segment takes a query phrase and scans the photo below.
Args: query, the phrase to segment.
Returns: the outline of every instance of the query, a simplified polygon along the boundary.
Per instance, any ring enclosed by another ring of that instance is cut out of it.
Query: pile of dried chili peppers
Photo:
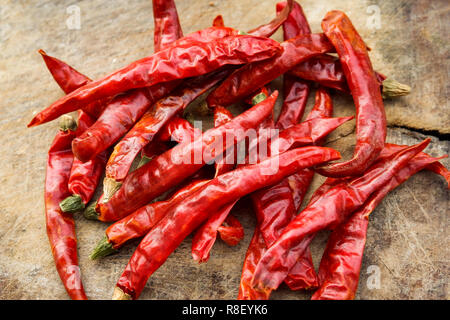
[[[421,170],[429,170],[441,175],[450,183],[450,172],[438,162],[446,156],[435,158],[423,152],[430,140],[409,147],[386,143],[386,120],[383,98],[409,94],[410,88],[375,71],[370,60],[367,46],[347,16],[342,11],[331,11],[322,19],[322,33],[312,33],[301,6],[293,0],[277,3],[275,19],[246,33],[224,25],[221,15],[214,19],[211,27],[183,36],[174,0],[153,0],[155,53],[94,81],[63,62],[39,50],[48,69],[66,95],[35,116],[28,126],[35,126],[61,117],[60,129],[49,150],[45,187],[45,203],[47,230],[57,270],[71,299],[86,299],[77,258],[77,244],[73,214],[83,212],[86,218],[113,223],[91,253],[93,260],[116,252],[131,239],[143,238],[114,288],[113,299],[137,299],[149,278],[189,234],[193,233],[192,256],[197,262],[206,262],[217,236],[231,246],[238,244],[244,236],[244,228],[231,211],[240,198],[250,194],[257,222],[253,236],[244,259],[238,299],[266,299],[283,281],[293,290],[315,290],[311,299],[353,299],[357,289],[370,214],[389,192]],[[339,151],[322,146],[328,134],[353,117],[333,118],[332,90],[352,95],[356,108],[356,144],[352,158],[341,162]],[[214,116],[214,127],[203,132],[183,117],[186,106],[207,92],[206,103]],[[317,232],[325,229],[332,230],[316,274],[309,246]],[[270,81],[284,75],[283,103],[279,117],[274,118],[274,105],[280,93],[270,90]],[[299,211],[315,173],[328,177],[303,210]],[[241,101],[249,105],[245,112],[234,116],[226,107]],[[314,107],[303,122],[303,116],[309,94],[315,88],[316,94]],[[269,38],[282,25],[284,41],[279,43]],[[92,198],[103,176],[103,193],[97,200]],[[66,113],[78,110],[78,121]]]

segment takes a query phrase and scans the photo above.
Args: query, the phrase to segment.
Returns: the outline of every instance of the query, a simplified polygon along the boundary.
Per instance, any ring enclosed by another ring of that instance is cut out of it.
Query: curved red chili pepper
[[[420,153],[411,159],[407,166],[398,171],[387,184],[377,191],[366,201],[362,207],[352,214],[351,218],[342,224],[332,232],[328,240],[326,248],[322,257],[319,269],[320,287],[312,296],[313,300],[325,299],[340,300],[347,300],[354,299],[356,293],[367,235],[368,217],[389,192],[418,172],[431,166],[438,163],[441,158],[433,158],[424,153]],[[450,172],[441,165],[445,170],[440,173]],[[395,149],[401,149],[401,146],[396,146]],[[394,151],[390,148],[389,152]]]
[[[324,34],[312,34],[301,36],[285,41],[281,45],[283,51],[278,55],[266,60],[248,64],[232,73],[226,80],[207,97],[207,102],[210,107],[219,106],[227,106],[246,97],[253,92],[256,88],[261,87],[283,74],[300,62],[323,53],[329,52],[333,50],[332,44],[328,41]]]
[[[108,161],[106,168],[106,176],[118,182],[122,181],[127,175],[132,164],[135,158],[145,145],[152,141],[155,136],[163,126],[169,122],[171,118],[183,110],[190,103],[202,94],[219,82],[229,71],[225,70],[220,72],[203,76],[187,82],[170,95],[160,100],[147,111],[143,116],[116,146]]]
[[[386,135],[386,117],[379,83],[375,75],[365,44],[347,16],[342,11],[330,11],[322,22],[322,28],[327,36],[336,48],[339,58],[356,106],[357,114],[356,134],[357,140],[353,158],[347,161],[326,166],[317,170],[322,175],[333,177],[355,176],[363,173],[376,159],[384,146]]]
[[[45,204],[47,233],[58,273],[71,299],[82,300],[87,300],[82,283],[80,270],[78,265],[77,250],[77,243],[75,229],[75,225],[72,214],[67,213],[63,213],[58,204],[69,195],[68,184],[71,169],[74,157],[71,148],[71,141],[76,135],[76,131],[68,130],[65,131],[61,130],[56,136],[49,150],[45,183]]]
[[[284,101],[278,120],[275,126],[281,130],[299,122],[302,118],[307,101],[310,89],[310,87],[308,83],[285,73],[283,86],[284,90]],[[283,24],[283,36],[285,41],[302,35],[311,34],[311,31],[307,20],[300,5],[294,1],[293,8],[285,22]],[[286,2],[281,2],[276,5],[277,13],[281,12],[286,6]]]
[[[295,218],[289,224],[275,243],[269,248],[261,259],[257,266],[252,284],[259,290],[275,290],[284,279],[306,248],[303,240],[307,235],[311,235],[322,229],[335,227],[347,218],[349,214],[362,205],[372,193],[387,183],[397,171],[406,166],[410,159],[423,150],[429,143],[431,139],[426,139],[422,143],[404,149],[392,155],[387,161],[374,164],[363,176],[350,180],[331,189],[315,202],[311,203]]]
[[[280,11],[274,19],[267,24],[258,27],[247,32],[250,34],[256,36],[269,37],[278,30],[279,27],[285,22],[289,15],[292,9],[294,0],[288,0],[287,5],[284,9]]]
[[[274,158],[270,158],[255,165],[245,166],[219,176],[203,186],[193,194],[183,200],[181,204],[170,209],[166,216],[146,235],[131,258],[116,287],[113,299],[134,299],[138,298],[149,277],[167,258],[186,237],[200,224],[206,219],[211,212],[216,212],[220,207],[236,200],[247,194],[265,186],[274,184],[291,174],[303,168],[308,167],[340,157],[338,152],[332,149],[320,147],[305,147],[286,152]],[[275,174],[265,174],[266,170],[272,166],[276,161],[278,164]]]
[[[141,59],[99,80],[91,82],[60,99],[39,114],[27,126],[34,126],[53,119],[49,114],[61,114],[80,108],[96,100],[116,95],[132,89],[152,86],[161,83],[205,74],[216,70],[226,65],[238,65],[268,59],[281,51],[280,45],[272,39],[243,35],[239,36],[230,36],[209,42],[188,41],[183,45],[175,45],[154,54],[146,58]]]
[[[151,203],[139,209],[108,227],[109,228],[105,231],[106,235],[97,245],[92,252],[90,256],[91,259],[95,259],[109,255],[116,252],[127,242],[144,236],[165,216],[168,209],[172,206],[179,203],[184,199],[197,190],[210,180],[197,180],[180,189],[168,200]]]
[[[176,6],[174,0],[152,0],[153,6],[154,23],[155,27],[154,36],[154,47],[156,52],[161,50],[173,44],[173,42],[177,40],[183,36],[183,32],[180,25],[177,11]]]
[[[61,201],[60,206],[63,212],[74,212],[82,210],[87,203],[91,200],[103,172],[106,162],[107,155],[105,151],[89,162],[83,163],[77,159],[74,159],[68,184],[69,190],[73,195]],[[90,81],[90,79],[80,73],[62,61],[48,55],[42,50],[38,51],[42,56],[50,72],[57,83],[65,93],[69,93],[81,86]],[[78,114],[78,126],[77,135],[81,134],[95,122],[87,113],[80,110]],[[90,109],[91,113],[95,112],[100,113],[102,109],[98,106]]]
[[[253,129],[271,114],[278,94],[276,91],[271,97],[243,113],[229,122],[219,127],[208,130],[191,143],[181,143],[128,175],[120,189],[106,202],[98,203],[96,211],[100,212],[98,219],[104,221],[116,221],[151,201],[155,197],[161,194],[196,172],[208,162],[214,159],[218,155],[213,155],[212,151],[217,154],[245,138],[249,129]],[[218,145],[214,141],[220,137],[224,145]],[[234,141],[230,141],[227,137],[234,136]]]

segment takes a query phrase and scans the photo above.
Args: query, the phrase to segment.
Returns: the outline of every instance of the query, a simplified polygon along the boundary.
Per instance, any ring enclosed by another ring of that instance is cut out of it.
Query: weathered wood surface
[[[0,130],[1,134],[0,153],[0,216],[0,299],[68,299],[56,272],[46,236],[42,195],[47,151],[57,129],[55,122],[27,130],[26,125],[35,112],[45,107],[62,95],[36,52],[40,48],[66,61],[94,79],[153,52],[153,20],[150,0],[110,1],[96,0],[86,1],[0,0]],[[448,100],[449,1],[331,0],[306,0],[301,2],[314,32],[320,32],[320,21],[327,11],[337,8],[346,11],[372,49],[371,56],[376,69],[412,86],[411,96],[385,102],[389,123],[388,142],[414,144],[425,137],[422,133],[435,135],[428,150],[433,155],[449,154],[450,124]],[[449,253],[448,215],[449,193],[443,180],[430,172],[422,172],[391,193],[375,211],[371,221],[357,299],[448,299]],[[237,295],[241,266],[255,223],[248,200],[241,200],[234,212],[245,225],[246,237],[237,247],[231,248],[218,241],[207,264],[197,265],[190,256],[190,237],[186,240],[150,279],[142,295],[141,299],[234,299]],[[216,15],[222,14],[227,25],[247,30],[273,18],[276,0],[177,0],[177,6],[185,33],[209,26]],[[128,246],[118,255],[99,261],[90,261],[88,255],[105,229],[105,224],[88,221],[76,214],[77,235],[79,240],[80,265],[87,294],[91,299],[110,299],[114,285],[133,251],[135,245]],[[353,122],[344,126],[330,137],[331,145],[350,157],[354,141]],[[354,114],[354,108],[350,97],[335,95],[336,116]],[[67,8],[73,5],[81,9],[81,28],[73,31],[67,27]],[[289,291],[285,286],[273,294],[274,299],[309,299],[310,293]],[[326,239],[326,232],[319,235],[311,246],[317,267]],[[380,288],[370,287],[370,265],[380,269]],[[315,189],[322,179],[317,176],[311,189]],[[450,160],[443,160],[444,165],[450,166]],[[279,31],[274,38],[282,40]],[[375,19],[378,11],[381,19]]]

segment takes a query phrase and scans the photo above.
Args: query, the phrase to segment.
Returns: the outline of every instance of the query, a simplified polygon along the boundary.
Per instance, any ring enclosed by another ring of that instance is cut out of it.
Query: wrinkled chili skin
[[[94,159],[84,163],[76,158],[74,159],[68,183],[69,190],[73,195],[77,195],[81,197],[82,201],[85,205],[92,199],[99,182],[103,174],[107,159],[107,152],[105,151],[96,156]],[[78,124],[77,135],[81,134],[87,130],[93,124],[93,119],[86,113],[80,110],[78,113]]]
[[[253,92],[256,88],[260,88],[271,81],[275,79],[299,63],[320,54],[332,51],[333,47],[324,34],[312,34],[300,36],[281,43],[282,53],[264,61],[260,61],[248,64],[233,73],[217,88],[207,97],[207,102],[209,107],[220,106],[227,106],[239,100],[241,100]]]
[[[276,289],[304,251],[304,240],[305,236],[313,234],[320,230],[328,228],[333,229],[343,221],[356,209],[362,205],[373,192],[390,181],[393,175],[407,164],[415,155],[423,150],[429,144],[430,138],[421,143],[404,149],[394,154],[385,162],[377,163],[368,170],[363,176],[352,179],[340,184],[329,190],[314,202],[310,203],[303,211],[292,220],[275,243],[269,248],[261,259],[256,269],[252,284],[261,290]]]
[[[153,6],[154,26],[155,24],[154,37],[154,47],[156,52],[169,46],[175,41],[184,36],[181,28],[176,7],[174,0],[152,0]]]
[[[243,239],[244,235],[244,228],[240,222],[233,214],[229,214],[226,219],[224,223],[218,228],[219,234],[221,239],[230,246],[235,246]]]
[[[244,166],[216,178],[202,187],[183,201],[180,205],[174,207],[144,238],[136,250],[119,280],[117,286],[134,299],[138,298],[148,279],[187,236],[202,222],[207,218],[210,213],[217,211],[220,207],[262,187],[274,184],[296,171],[302,168],[308,167],[340,157],[339,153],[333,149],[318,147],[305,147],[286,152],[277,157],[278,169],[274,174],[264,174],[265,170],[271,166],[275,160],[272,158],[255,165]]]
[[[276,127],[282,130],[299,122],[303,115],[310,90],[310,86],[307,82],[285,73],[283,86],[284,90],[284,99],[282,108],[276,124]],[[292,10],[283,25],[283,36],[285,41],[302,35],[311,34],[311,29],[300,5],[296,2],[294,2]],[[276,9],[279,14],[286,6],[286,2],[281,2],[276,4]]]
[[[323,175],[333,177],[355,176],[363,173],[376,159],[384,146],[386,135],[386,117],[379,83],[372,67],[365,43],[355,29],[350,20],[342,11],[330,11],[322,22],[322,28],[329,39],[334,45],[339,56],[343,71],[354,100],[357,112],[356,132],[357,140],[354,152],[353,158],[344,162],[329,165],[316,171]]]
[[[71,169],[74,157],[70,147],[70,143],[77,133],[73,131],[62,132],[61,130],[56,136],[49,150],[44,190],[47,233],[58,273],[71,299],[78,300],[87,300],[81,280],[81,273],[78,265],[77,250],[77,244],[74,219],[72,214],[62,212],[58,204],[71,194],[68,188],[68,183]]]
[[[103,152],[89,162],[83,163],[77,159],[74,159],[68,183],[69,191],[74,195],[79,195],[83,203],[87,204],[91,199],[94,194],[96,188],[103,173],[107,158],[106,152]],[[73,91],[91,80],[74,69],[62,61],[47,55],[43,50],[38,51],[42,56],[50,72],[57,83],[65,93],[69,93]],[[86,112],[79,110],[78,117],[77,135],[81,134],[89,128],[94,123],[94,119]],[[101,113],[102,108],[91,108],[91,113]]]
[[[152,229],[165,215],[169,207],[181,201],[198,189],[204,184],[208,182],[208,180],[198,180],[189,184],[175,193],[170,199],[149,204],[137,210],[131,214],[113,224],[106,230],[106,234],[108,241],[112,244],[114,249],[118,249],[130,240],[142,237]]]
[[[179,113],[191,102],[196,98],[205,92],[223,78],[229,71],[225,70],[217,73],[207,75],[188,81],[174,92],[168,96],[160,100],[150,108],[125,136],[116,145],[108,161],[106,168],[106,176],[120,182],[126,177],[135,158],[145,145],[152,141],[155,136],[163,126],[169,122],[172,117]],[[121,125],[121,121],[116,125]]]
[[[152,86],[160,83],[202,75],[216,70],[226,65],[236,65],[249,63],[270,58],[281,51],[280,45],[273,39],[242,35],[217,39],[210,42],[188,41],[184,44],[175,45],[133,63],[99,80],[91,82],[58,100],[33,119],[28,126],[34,126],[53,119],[52,117],[43,117],[50,112],[53,114],[64,113],[81,108],[96,100],[113,96],[132,89]]]
[[[230,213],[236,202],[236,201],[226,205],[211,215],[195,233],[192,241],[191,250],[192,256],[194,260],[200,263],[208,261],[210,256],[210,252],[219,232],[221,237],[225,237],[228,241],[233,241],[230,237],[233,233],[233,226],[229,227],[226,229],[221,229],[222,224],[228,219]],[[230,111],[222,107],[218,107],[214,109],[214,126],[217,127],[222,125],[232,120],[233,116]],[[219,159],[215,162],[215,177],[234,169],[234,161],[230,161],[230,156],[225,155],[225,158]],[[239,229],[240,223],[235,223],[238,227],[234,232],[239,233]],[[229,234],[222,235],[221,230],[224,232]],[[235,157],[232,153],[231,156]]]
[[[211,215],[209,217],[201,227],[196,231],[192,241],[191,250],[192,256],[194,260],[200,263],[208,262],[210,256],[210,252],[215,242],[219,230],[237,201],[234,201],[224,206],[215,212]]]
[[[193,141],[197,137],[201,135],[201,131],[199,128],[195,128],[191,125],[189,121],[178,116],[173,117],[169,122],[163,127],[158,135],[158,140],[166,142],[173,141],[180,143],[181,142],[189,141]]]
[[[208,162],[214,158],[210,149],[215,147],[228,148],[230,144],[245,138],[247,130],[255,128],[261,122],[272,112],[278,93],[274,92],[272,96],[222,126],[208,130],[200,137],[192,142],[179,144],[163,154],[153,159],[148,163],[129,174],[123,183],[122,187],[105,203],[98,203],[96,211],[100,213],[99,220],[106,221],[116,221],[134,211],[196,172]],[[222,146],[215,144],[213,137],[221,136],[224,143]],[[235,137],[235,141],[231,142],[226,139],[227,135]],[[217,152],[217,148],[213,151]]]
[[[349,300],[354,299],[357,289],[363,256],[367,235],[367,229],[369,221],[369,216],[389,192],[418,172],[438,162],[439,158],[433,158],[424,153],[420,153],[411,159],[407,166],[398,171],[387,184],[373,194],[371,196],[360,209],[353,213],[351,217],[332,232],[328,240],[327,245],[321,260],[319,270],[320,287],[313,295],[311,299],[316,300],[328,299],[333,300]],[[394,151],[388,147],[386,152],[393,153]],[[396,146],[398,150],[402,146]]]

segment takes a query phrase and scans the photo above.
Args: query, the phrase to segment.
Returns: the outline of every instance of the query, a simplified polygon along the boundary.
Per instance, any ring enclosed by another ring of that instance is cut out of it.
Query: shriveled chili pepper
[[[299,64],[290,70],[288,74],[299,78],[316,82],[326,87],[335,89],[346,93],[350,92],[347,82],[340,63],[339,59],[329,55],[323,55],[309,59]],[[377,72],[374,73],[381,86],[382,96],[384,98],[389,98],[406,95],[410,93],[411,89],[408,85],[403,84],[391,78],[387,78],[383,75]]]
[[[293,219],[301,204],[313,177],[314,171],[310,169],[305,169],[287,178],[273,187],[260,190],[252,194],[252,200],[258,223],[258,227],[265,242],[267,247],[274,243],[288,223]],[[292,290],[308,289],[318,286],[317,277],[315,273],[309,246],[301,256],[296,264],[291,270],[290,274],[286,277],[285,281]],[[307,118],[307,121],[331,116],[333,108],[331,98],[323,88],[318,88],[316,95],[316,103]],[[249,282],[250,271],[243,272],[241,279],[241,286],[245,287],[248,294],[242,298],[249,298],[254,290],[248,286]],[[256,246],[255,248],[249,247],[248,251],[255,251],[262,246]],[[320,143],[323,137],[315,140],[316,144]],[[253,266],[258,261],[254,261],[248,263]],[[255,254],[249,254],[251,260]],[[266,292],[267,298],[270,292]],[[323,126],[318,125],[319,129]]]
[[[312,296],[313,300],[325,299],[340,300],[349,300],[354,299],[358,285],[359,278],[362,261],[367,235],[367,229],[369,221],[369,216],[377,206],[389,192],[418,172],[429,167],[438,162],[442,158],[433,158],[423,153],[420,153],[410,160],[407,166],[398,171],[388,183],[374,193],[364,204],[360,209],[353,213],[351,217],[332,232],[328,240],[326,248],[322,257],[319,269],[320,287]],[[446,170],[441,173],[449,172],[441,165]]]
[[[336,48],[341,64],[355,103],[357,112],[356,134],[357,140],[353,158],[344,162],[328,165],[326,167],[317,169],[319,173],[326,176],[337,177],[354,176],[362,174],[376,159],[384,146],[386,135],[386,117],[379,83],[376,77],[364,42],[352,24],[350,20],[342,11],[330,11],[322,22],[322,28],[327,36]]]
[[[287,6],[277,14],[277,15],[273,20],[266,24],[258,27],[247,32],[250,34],[256,36],[269,37],[278,30],[279,27],[285,22],[289,15],[292,9],[294,0],[288,0],[287,2]]]
[[[310,58],[333,50],[332,44],[328,41],[324,34],[310,34],[301,36],[285,41],[281,45],[283,51],[278,55],[264,61],[260,61],[248,64],[232,73],[226,80],[207,97],[208,106],[212,107],[217,106],[227,106],[235,102],[244,98],[253,92],[256,88],[261,87],[283,74],[297,64]]]
[[[310,89],[310,85],[306,82],[288,74],[285,74],[283,79],[284,97],[283,105],[278,120],[275,126],[281,130],[299,122],[302,118],[307,101]],[[302,35],[310,34],[311,32],[308,21],[307,20],[300,5],[294,0],[293,8],[285,22],[283,24],[283,36],[285,41]],[[286,2],[281,2],[276,5],[277,12],[281,12],[286,6]]]
[[[163,126],[169,122],[171,118],[183,110],[187,105],[209,89],[222,79],[224,74],[230,72],[225,70],[220,72],[203,76],[186,82],[172,94],[160,100],[147,111],[144,115],[115,147],[113,152],[108,161],[106,168],[105,193],[109,197],[111,197],[116,184],[122,181],[126,177],[135,158],[145,145],[151,141]],[[112,184],[111,189],[106,185],[107,183]]]
[[[107,152],[105,151],[96,156],[94,159],[84,163],[76,158],[74,159],[68,183],[68,188],[72,195],[60,202],[60,207],[63,212],[70,212],[72,213],[82,211],[87,203],[91,200],[94,194],[104,170],[107,159]],[[93,119],[84,112],[80,110],[78,113],[79,114],[77,135],[81,134],[89,128],[93,124]]]
[[[207,261],[210,256],[210,252],[219,232],[222,239],[228,243],[233,243],[242,239],[243,235],[243,227],[236,218],[229,218],[231,209],[233,208],[236,202],[236,201],[225,206],[210,216],[200,228],[196,231],[192,241],[191,251],[194,260],[201,263]],[[233,169],[234,165],[234,158],[235,150],[231,152],[226,149],[224,158],[219,159],[215,163],[215,177],[225,173]],[[230,121],[234,116],[226,109],[222,107],[218,107],[214,109],[214,124],[216,128]],[[232,225],[226,228],[222,228],[222,224],[227,221]],[[240,239],[236,239],[240,236],[242,236]],[[220,231],[225,232],[223,235]]]
[[[27,126],[34,126],[53,119],[49,114],[57,114],[66,113],[84,106],[96,100],[113,96],[132,89],[152,86],[164,82],[202,75],[216,70],[226,65],[238,65],[267,59],[280,52],[281,48],[277,42],[268,38],[264,38],[245,35],[230,36],[209,42],[188,41],[183,45],[175,45],[133,63],[99,80],[91,82],[60,99],[39,114]]]
[[[179,144],[128,175],[120,189],[106,202],[98,203],[96,212],[84,212],[89,217],[105,221],[114,221],[118,220],[146,204],[159,195],[166,191],[194,173],[226,149],[245,138],[248,130],[254,128],[272,112],[278,94],[276,91],[271,97],[243,113],[229,122],[217,128],[210,129],[192,142]],[[227,137],[234,136],[234,141],[228,141]],[[223,145],[215,141],[222,139]]]
[[[411,158],[423,150],[429,143],[431,139],[426,139],[421,143],[404,149],[394,154],[385,161],[377,163],[368,170],[363,176],[352,179],[338,185],[331,189],[314,202],[310,203],[297,217],[292,220],[274,244],[269,248],[261,259],[256,268],[252,284],[259,290],[272,290],[277,288],[289,272],[305,249],[303,238],[327,227],[332,229],[341,223],[356,209],[362,205],[369,198],[372,193],[390,181],[394,174],[407,165]]]
[[[154,23],[155,27],[154,36],[154,46],[156,52],[161,50],[171,45],[175,41],[182,37],[183,33],[180,25],[177,11],[176,6],[174,0],[152,0],[153,6]]]
[[[69,190],[73,195],[63,200],[60,204],[62,212],[74,212],[81,211],[91,199],[99,182],[105,166],[107,158],[106,152],[103,152],[89,162],[83,163],[77,159],[74,159],[68,184]],[[50,72],[57,83],[65,93],[69,93],[90,80],[85,76],[81,74],[65,63],[53,57],[49,56],[42,50],[38,51],[42,56]],[[78,128],[77,133],[78,135],[82,133],[93,124],[94,120],[85,112],[79,110],[78,117]],[[89,109],[90,113],[102,113],[102,108],[98,105],[92,105]]]
[[[318,164],[339,157],[339,153],[332,149],[319,147],[305,147],[286,152],[274,158],[270,158],[257,164],[242,167],[219,176],[203,186],[188,197],[184,199],[180,205],[171,208],[169,213],[146,235],[136,250],[119,280],[112,299],[137,299],[151,274],[156,271],[159,267],[184,239],[202,222],[206,219],[211,212],[216,212],[223,206],[240,198],[245,195],[262,187],[276,183],[285,177],[300,169]],[[275,161],[279,164],[274,174],[265,174],[264,172],[273,165]]]
[[[210,180],[197,180],[176,192],[170,199],[164,201],[160,201],[149,204],[137,210],[131,214],[108,227],[105,237],[101,240],[99,242],[90,255],[91,259],[97,259],[114,253],[128,241],[145,236],[165,215],[168,208],[184,199],[196,190],[209,181]]]
[[[80,269],[78,265],[77,250],[77,243],[75,229],[75,223],[71,214],[62,212],[59,206],[60,201],[61,201],[71,194],[68,188],[68,182],[74,157],[71,148],[71,141],[76,135],[76,123],[71,117],[67,116],[63,119],[62,125],[51,146],[48,153],[48,157],[44,192],[46,217],[47,232],[57,270],[62,281],[71,299],[78,300],[83,300],[87,299],[82,283]]]

